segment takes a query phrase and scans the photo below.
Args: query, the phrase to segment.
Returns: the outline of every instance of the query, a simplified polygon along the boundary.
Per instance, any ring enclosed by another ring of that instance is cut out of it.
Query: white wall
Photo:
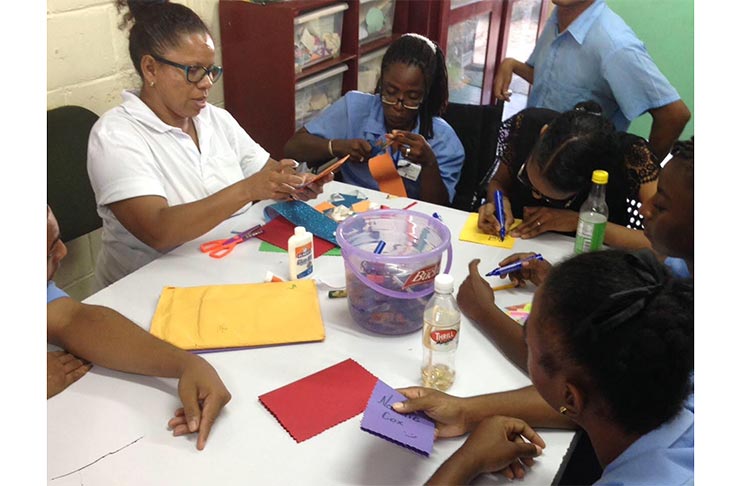
[[[80,105],[100,115],[119,104],[121,90],[140,86],[140,79],[131,62],[128,52],[128,32],[120,30],[118,26],[122,19],[112,0],[47,0],[47,109],[68,105]],[[94,262],[100,247],[100,229],[68,243],[69,252],[55,278],[56,283],[74,298],[83,299],[92,293],[93,285]],[[221,63],[221,47],[218,14],[218,0],[188,0],[179,2],[193,9],[204,21],[212,33],[216,47],[216,64]],[[224,106],[223,84],[219,81],[211,90],[209,101],[218,106]]]

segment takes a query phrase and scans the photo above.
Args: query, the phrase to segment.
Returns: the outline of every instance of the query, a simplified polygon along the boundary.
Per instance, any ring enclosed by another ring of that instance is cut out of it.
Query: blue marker
[[[537,260],[543,261],[542,255],[538,253],[539,254],[532,255],[519,261],[502,267],[498,267],[485,275],[488,276],[498,276],[505,275],[514,271],[521,270],[523,262]]]
[[[443,222],[443,220],[441,216],[436,212],[433,212],[432,216],[436,219],[442,222]]]
[[[503,195],[501,191],[497,190],[494,195],[495,208],[496,212],[496,216],[500,224],[500,237],[502,241],[504,241],[506,232],[505,225],[505,216],[503,199]]]
[[[377,245],[373,252],[375,254],[381,254],[386,245],[386,243],[382,240],[380,240]]]

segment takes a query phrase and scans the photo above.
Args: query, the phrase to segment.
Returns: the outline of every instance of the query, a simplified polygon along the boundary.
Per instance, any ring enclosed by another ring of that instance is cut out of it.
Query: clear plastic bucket
[[[448,272],[452,263],[452,249],[449,229],[437,219],[422,213],[406,210],[377,210],[357,214],[340,223],[336,232],[336,239],[341,249],[345,267],[348,304],[350,312],[355,322],[367,329],[381,334],[403,334],[415,331],[422,327],[424,309],[434,289],[434,278],[441,270],[442,254],[447,251],[447,260],[444,272]],[[373,253],[381,240],[386,245],[380,254]]]

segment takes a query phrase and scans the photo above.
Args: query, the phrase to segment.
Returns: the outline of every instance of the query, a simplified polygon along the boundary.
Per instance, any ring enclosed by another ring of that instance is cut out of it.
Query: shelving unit
[[[344,64],[348,67],[342,74],[342,93],[358,88],[358,62],[361,56],[387,46],[402,33],[407,31],[409,5],[396,2],[391,36],[375,39],[360,46],[359,37],[361,3],[368,0],[291,0],[261,4],[235,0],[219,0],[219,11],[221,34],[225,107],[251,136],[276,158],[282,157],[284,145],[296,130],[296,85],[308,78]],[[342,12],[342,26],[340,50],[337,56],[306,67],[297,72],[294,47],[295,19],[310,12],[346,3],[347,9]]]

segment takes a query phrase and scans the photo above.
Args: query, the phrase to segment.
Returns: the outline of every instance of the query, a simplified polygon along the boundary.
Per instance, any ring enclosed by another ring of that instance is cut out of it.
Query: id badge
[[[418,178],[421,172],[421,165],[414,163],[404,159],[401,159],[398,163],[397,167],[397,171],[400,176],[412,181],[417,181]]]

